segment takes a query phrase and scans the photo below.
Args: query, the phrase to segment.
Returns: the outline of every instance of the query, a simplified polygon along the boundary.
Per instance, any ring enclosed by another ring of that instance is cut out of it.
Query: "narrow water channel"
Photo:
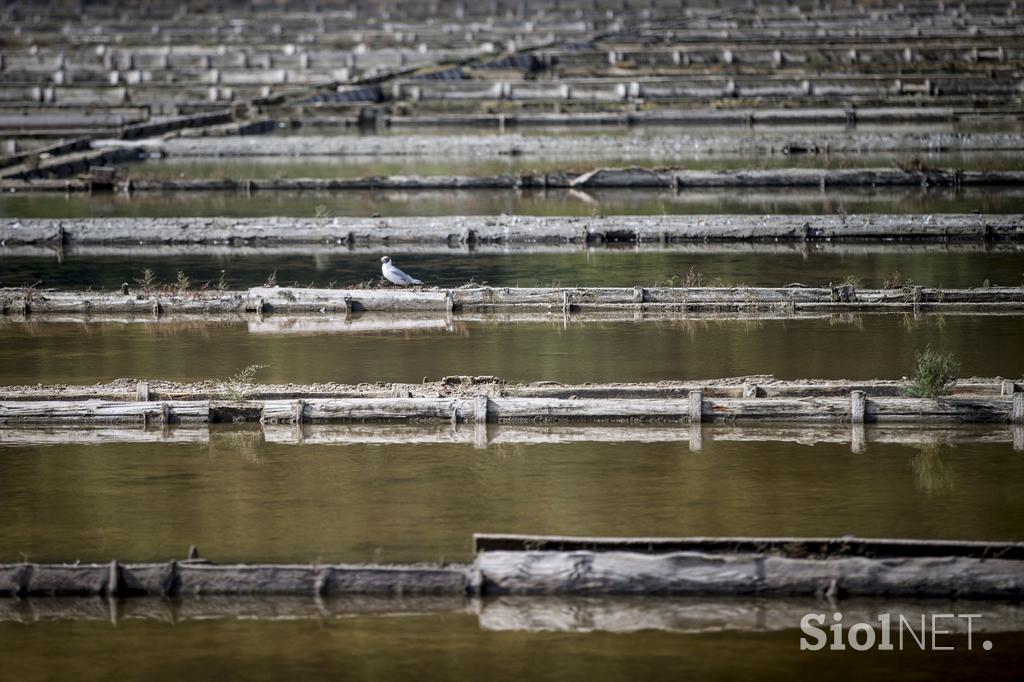
[[[530,322],[448,321],[444,318],[376,318],[372,316],[291,318],[275,316],[219,322],[186,319],[154,321],[144,317],[120,322],[54,322],[0,318],[0,384],[88,384],[127,376],[185,381],[225,380],[249,365],[263,365],[254,380],[267,383],[368,382],[419,382],[449,375],[495,375],[509,381],[558,381],[568,383],[716,378],[769,373],[781,379],[898,379],[912,373],[915,352],[929,346],[953,353],[961,363],[960,376],[1017,377],[1024,375],[1024,324],[1019,316],[908,314],[827,315],[815,318],[748,320],[706,318],[640,322],[563,321],[561,316]]]
[[[692,451],[686,442],[642,442],[496,443],[482,451],[469,443],[299,444],[268,442],[260,430],[223,426],[192,442],[125,443],[99,440],[98,444],[0,445],[0,527],[0,562],[39,561],[165,560],[182,556],[193,543],[216,562],[470,561],[472,532],[621,536],[839,536],[1013,540],[1019,537],[1024,519],[1024,502],[1017,485],[1024,475],[1024,460],[1009,440],[952,446],[931,443],[923,431],[920,443],[905,445],[869,439],[865,451],[856,455],[847,443],[752,442],[720,440],[710,426],[701,451]]]

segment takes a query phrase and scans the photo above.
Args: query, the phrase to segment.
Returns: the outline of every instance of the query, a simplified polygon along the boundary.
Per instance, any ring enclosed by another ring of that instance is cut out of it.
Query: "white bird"
[[[418,285],[424,284],[419,280],[414,278],[405,273],[392,264],[390,257],[385,256],[381,258],[382,268],[382,273],[385,278],[392,283],[399,286]]]

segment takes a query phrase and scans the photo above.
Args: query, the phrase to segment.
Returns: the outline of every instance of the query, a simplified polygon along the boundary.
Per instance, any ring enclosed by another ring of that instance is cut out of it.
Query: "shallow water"
[[[1020,316],[905,314],[827,315],[819,318],[750,320],[690,319],[673,321],[625,322],[563,321],[560,315],[547,321],[504,323],[416,318],[416,325],[402,325],[393,317],[373,329],[371,316],[357,316],[349,323],[338,317],[290,318],[275,316],[220,322],[185,320],[86,323],[21,321],[0,317],[0,384],[86,384],[125,376],[180,380],[225,379],[251,364],[265,365],[256,382],[417,382],[449,375],[495,375],[510,381],[559,381],[568,383],[712,378],[756,374],[774,374],[781,379],[820,378],[897,379],[912,372],[914,353],[928,345],[954,353],[961,363],[960,376],[1024,376],[1024,324]]]
[[[1024,460],[1009,442],[960,445],[901,445],[869,440],[865,452],[855,455],[847,443],[742,442],[715,439],[715,427],[709,427],[701,452],[692,451],[685,442],[495,444],[483,451],[470,444],[296,444],[268,442],[259,429],[213,428],[206,442],[63,444],[47,446],[0,446],[0,527],[0,561],[60,561],[161,560],[182,556],[195,543],[205,556],[219,562],[469,561],[472,532],[629,536],[841,536],[1014,540],[1024,531],[1024,499],[1018,494]]]
[[[498,246],[473,251],[435,247],[380,247],[351,251],[344,247],[292,246],[279,249],[216,247],[182,247],[86,248],[82,255],[68,249],[62,256],[43,247],[30,250],[31,256],[18,255],[20,251],[0,249],[0,286],[23,286],[37,281],[41,287],[114,289],[141,277],[143,269],[150,268],[160,282],[174,282],[180,270],[197,286],[223,278],[232,287],[260,286],[275,272],[278,283],[341,287],[379,278],[379,257],[389,253],[402,269],[438,287],[456,287],[471,280],[496,286],[625,286],[696,282],[759,286],[782,286],[796,282],[815,287],[841,281],[852,275],[867,287],[880,287],[898,272],[902,280],[927,286],[968,287],[991,285],[1016,286],[1024,283],[1024,244],[812,244],[694,244],[644,248],[517,247],[504,251]]]
[[[9,678],[26,681],[72,678],[83,680],[121,678],[154,680],[217,679],[263,680],[329,678],[336,679],[497,680],[545,679],[605,681],[643,679],[777,679],[818,678],[859,680],[879,677],[911,680],[950,679],[1015,679],[1024,661],[1024,634],[1014,631],[983,636],[994,644],[991,651],[982,651],[976,639],[968,652],[965,635],[941,637],[939,643],[956,645],[957,651],[930,651],[860,652],[800,652],[798,629],[769,632],[708,632],[697,634],[656,631],[630,632],[548,632],[496,631],[483,628],[471,613],[425,613],[400,617],[372,616],[273,621],[236,619],[189,621],[176,624],[128,620],[115,626],[104,622],[45,621],[30,624],[0,623],[0,652]]]
[[[786,189],[708,189],[680,191],[605,189],[586,192],[563,190],[538,191],[484,190],[462,191],[433,191],[257,192],[249,195],[239,192],[196,192],[95,195],[48,193],[5,193],[0,196],[0,217],[34,217],[65,218],[83,217],[278,216],[317,216],[485,215],[510,214],[561,216],[687,214],[715,213],[771,214],[894,213],[1024,213],[1024,192],[1013,188],[968,188],[964,189],[899,187],[893,188],[850,190]]]

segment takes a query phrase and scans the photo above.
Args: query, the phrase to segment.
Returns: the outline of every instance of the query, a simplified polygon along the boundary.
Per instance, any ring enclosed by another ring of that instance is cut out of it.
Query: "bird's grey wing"
[[[413,278],[403,271],[397,268],[394,268],[393,273],[399,278],[403,281],[409,284],[423,284],[420,280]]]

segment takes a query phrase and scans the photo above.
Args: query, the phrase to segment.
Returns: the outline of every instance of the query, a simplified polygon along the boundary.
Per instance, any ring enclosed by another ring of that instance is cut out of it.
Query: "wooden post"
[[[851,422],[854,424],[862,424],[865,422],[866,408],[866,395],[864,391],[856,390],[851,392]]]
[[[1013,393],[1011,416],[1010,422],[1014,424],[1024,424],[1024,392]]]
[[[474,401],[474,447],[477,449],[486,449],[488,445],[487,420],[489,398],[485,395],[476,395]]]
[[[569,315],[571,310],[571,304],[570,295],[568,291],[563,291],[563,315]]]
[[[758,388],[756,384],[744,383],[742,391],[742,398],[758,398]]]
[[[637,304],[642,304],[644,301],[644,289],[641,287],[634,287],[633,292],[633,302]]]
[[[487,423],[488,405],[488,397],[485,395],[476,395],[474,401],[474,421],[477,423]]]
[[[700,390],[691,390],[689,394],[690,408],[689,412],[690,424],[698,424],[702,422],[703,404],[703,392]]]
[[[137,387],[137,401],[144,402],[148,402],[150,399],[149,382],[138,382]]]
[[[1013,395],[1015,391],[1015,382],[1011,380],[1003,380],[1001,383],[1001,390],[1000,395],[1009,397]]]
[[[161,424],[167,425],[170,421],[170,409],[167,403],[163,402],[161,405]]]
[[[453,290],[446,290],[446,299],[445,304],[447,313],[452,313],[454,308],[454,294]]]
[[[293,423],[301,425],[303,421],[303,417],[305,406],[305,401],[300,399],[293,402]]]
[[[1024,451],[1024,425],[1018,424],[1012,424],[1011,428],[1012,446],[1014,451]]]

